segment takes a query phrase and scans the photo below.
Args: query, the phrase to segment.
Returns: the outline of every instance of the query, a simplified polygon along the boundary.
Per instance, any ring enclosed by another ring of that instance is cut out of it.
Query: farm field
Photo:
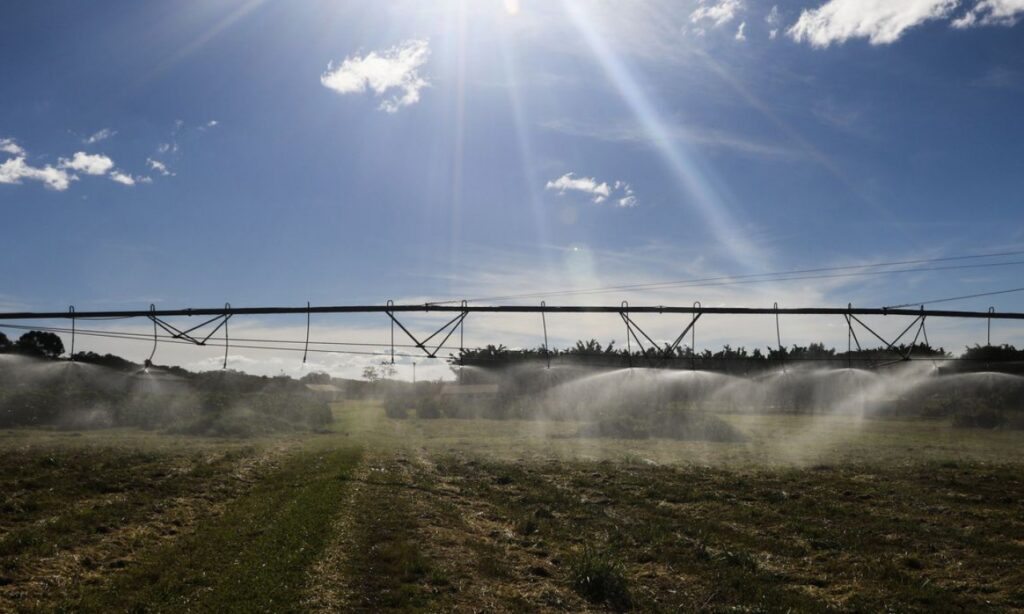
[[[11,429],[0,433],[0,611],[347,611],[964,611],[1024,609],[1024,432],[953,429],[943,422],[776,416],[725,416],[749,438],[743,444],[578,438],[579,425],[569,422],[389,419],[375,402],[336,403],[331,432],[252,439],[218,439],[162,435],[126,429],[75,432]]]

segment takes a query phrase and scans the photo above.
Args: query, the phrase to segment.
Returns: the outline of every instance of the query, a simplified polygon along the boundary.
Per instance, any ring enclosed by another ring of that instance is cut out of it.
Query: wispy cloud
[[[748,155],[772,157],[797,157],[803,155],[799,152],[785,147],[753,140],[744,136],[712,129],[683,126],[676,124],[667,126],[665,137],[672,140],[720,149],[725,149]],[[625,142],[648,145],[654,145],[649,134],[638,125],[585,123],[569,120],[556,120],[540,124],[546,129],[566,134],[591,138],[612,142]]]
[[[617,206],[625,208],[630,208],[637,205],[638,201],[630,184],[620,181],[615,181],[614,188],[618,191],[620,191],[620,196],[618,197],[616,202]]]
[[[16,156],[23,156],[26,154],[25,150],[12,139],[8,138],[2,138],[0,141],[0,152],[10,154]]]
[[[777,5],[773,5],[771,9],[764,19],[769,28],[769,39],[774,40],[777,38],[779,25],[781,22],[781,15]]]
[[[863,110],[854,107],[847,103],[839,103],[830,97],[815,103],[811,108],[812,113],[823,123],[838,129],[855,131],[863,136],[864,127],[856,125],[863,115]]]
[[[1024,75],[1020,72],[1001,66],[994,66],[985,71],[983,75],[970,83],[974,86],[1001,89],[1024,89]]]
[[[708,4],[705,0],[701,0],[701,4],[690,14],[690,22],[696,25],[701,25],[710,24],[715,27],[723,26],[733,20],[741,10],[743,6],[740,0],[719,0]]]
[[[158,173],[163,176],[172,176],[175,174],[170,171],[166,164],[158,160],[152,158],[148,158],[147,162],[150,168]]]
[[[118,133],[108,128],[104,128],[83,139],[83,143],[89,145],[95,144],[113,137]]]
[[[218,128],[223,124],[214,118],[198,124],[187,123],[183,119],[176,119],[167,140],[159,143],[154,153],[162,159],[150,157],[145,160],[149,168],[165,178],[177,175],[169,167],[167,159],[178,160],[183,149],[183,145],[190,145],[210,131]]]
[[[419,74],[419,69],[425,65],[431,54],[427,40],[410,40],[380,52],[372,51],[364,56],[347,56],[337,68],[331,62],[320,78],[322,85],[340,94],[362,93],[370,89],[378,97],[386,95],[394,90],[399,91],[381,102],[379,109],[392,114],[401,108],[419,102],[421,89],[429,86],[429,82]]]
[[[952,22],[953,27],[962,28],[993,25],[1012,26],[1016,24],[1024,12],[1024,0],[980,0],[975,6],[962,16]]]
[[[745,28],[746,30],[746,22],[741,22],[734,37],[738,41],[745,41],[746,39]]]
[[[823,48],[855,38],[866,38],[873,45],[890,44],[899,39],[905,31],[928,21],[947,18],[958,4],[960,0],[830,0],[817,8],[803,11],[795,24],[787,32],[796,42],[806,42],[815,47]]]
[[[560,195],[569,192],[578,192],[588,195],[595,204],[603,203],[614,195],[614,203],[620,207],[632,207],[637,204],[637,200],[631,187],[628,183],[618,180],[611,183],[600,181],[592,177],[578,177],[571,171],[556,179],[546,182],[545,189],[558,191]]]

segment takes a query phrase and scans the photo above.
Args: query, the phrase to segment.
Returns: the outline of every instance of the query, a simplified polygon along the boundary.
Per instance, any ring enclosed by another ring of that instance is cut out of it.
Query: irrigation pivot
[[[1024,312],[1011,312],[913,309],[905,308],[819,307],[785,308],[781,307],[728,307],[645,305],[635,306],[553,305],[462,305],[423,303],[417,304],[354,305],[282,307],[225,307],[203,308],[45,312],[0,312],[0,320],[88,319],[150,317],[225,316],[260,315],[437,312],[462,313],[529,313],[533,314],[584,313],[622,314],[626,313],[753,315],[813,315],[866,316],[870,315],[923,317],[1024,320]]]
[[[706,307],[697,302],[689,306],[644,305],[632,306],[625,300],[618,306],[596,305],[574,305],[552,306],[542,301],[539,305],[478,305],[442,303],[396,304],[389,300],[383,305],[344,305],[284,307],[232,307],[230,303],[214,308],[159,309],[152,304],[148,310],[79,311],[72,306],[65,312],[16,312],[0,313],[0,322],[58,319],[71,320],[71,329],[50,328],[49,332],[70,333],[73,348],[75,333],[137,339],[138,333],[76,330],[75,323],[80,320],[148,318],[153,324],[153,354],[159,341],[158,328],[166,333],[165,340],[206,346],[216,332],[223,329],[223,343],[212,343],[225,348],[224,367],[228,364],[228,322],[233,316],[256,315],[306,315],[306,337],[302,348],[239,346],[254,349],[301,349],[305,359],[310,351],[309,333],[310,316],[314,314],[386,314],[391,321],[390,362],[394,364],[396,327],[412,341],[411,347],[436,360],[457,331],[460,357],[464,350],[463,322],[471,313],[541,314],[547,348],[546,314],[617,314],[626,326],[627,349],[635,342],[642,356],[653,366],[664,366],[672,357],[686,335],[694,335],[698,320],[705,315],[745,316],[750,315],[774,315],[778,345],[782,347],[778,321],[780,315],[799,316],[828,315],[844,317],[849,341],[862,349],[856,330],[866,332],[879,341],[894,360],[885,364],[911,360],[918,338],[928,339],[925,325],[927,318],[987,319],[991,345],[991,320],[1024,320],[1024,312],[969,311],[897,308],[825,307],[781,308],[776,304],[771,307]],[[637,314],[687,314],[693,317],[672,343],[661,344],[653,339],[631,316]],[[451,313],[451,318],[427,336],[418,336],[398,318],[401,313]],[[911,318],[909,323],[894,339],[886,339],[863,320],[862,316],[889,316]],[[203,321],[190,327],[179,327],[164,318],[201,317]],[[24,326],[0,324],[0,327],[28,328]],[[630,348],[628,355],[631,366],[633,353]]]

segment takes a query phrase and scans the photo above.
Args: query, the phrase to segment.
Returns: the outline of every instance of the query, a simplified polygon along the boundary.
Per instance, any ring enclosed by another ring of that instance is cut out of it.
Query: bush
[[[408,418],[408,411],[404,403],[396,402],[387,399],[384,404],[384,409],[385,415],[389,418],[403,420]]]
[[[416,408],[417,417],[421,419],[437,419],[441,417],[441,413],[440,404],[436,398],[421,398],[418,402]]]

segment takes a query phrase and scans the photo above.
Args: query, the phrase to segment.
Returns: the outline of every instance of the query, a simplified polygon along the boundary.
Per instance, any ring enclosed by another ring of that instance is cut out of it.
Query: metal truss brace
[[[154,344],[149,358],[145,360],[145,367],[152,366],[152,360],[155,355],[158,341],[157,332],[157,327],[161,328],[175,339],[183,339],[200,346],[205,346],[208,340],[223,327],[225,331],[224,338],[225,356],[224,354],[223,368],[227,369],[228,353],[230,345],[228,331],[228,322],[234,314],[230,303],[226,303],[222,313],[186,330],[181,330],[157,316],[154,304],[150,306],[150,312],[147,316],[154,324]],[[193,337],[192,333],[216,321],[217,325],[210,332],[201,338],[198,334]]]
[[[855,315],[851,313],[846,315],[850,335],[857,344],[858,351],[863,351],[854,330],[853,321],[857,323],[885,345],[886,350],[893,353],[900,358],[872,366],[881,367],[911,360],[912,353],[917,342],[924,330],[926,314],[919,314],[891,342],[884,338]],[[916,333],[904,352],[896,347],[900,340],[916,326]]]
[[[393,324],[398,326],[413,342],[422,351],[430,358],[436,358],[437,353],[444,347],[449,338],[453,335],[455,331],[462,328],[463,321],[470,312],[466,311],[461,312],[442,326],[429,336],[421,341],[407,328],[397,318],[392,311],[386,311]],[[446,333],[439,343],[435,347],[431,348],[427,345],[433,339],[442,333]]]
[[[696,312],[691,321],[683,330],[672,343],[666,343],[663,348],[635,322],[628,314],[628,304],[623,303],[623,310],[619,313],[627,328],[627,343],[632,338],[639,346],[643,354],[650,364],[663,364],[670,360],[673,354],[688,333],[690,333],[701,316],[703,312]],[[640,336],[647,340],[649,347],[645,346]]]
[[[226,312],[207,320],[195,326],[183,331],[169,323],[158,317],[153,315],[148,316],[152,321],[175,339],[184,339],[202,347],[217,332],[223,327],[227,325],[228,320],[232,317],[231,313]],[[200,338],[191,334],[197,330],[215,322],[219,322],[208,334]]]

